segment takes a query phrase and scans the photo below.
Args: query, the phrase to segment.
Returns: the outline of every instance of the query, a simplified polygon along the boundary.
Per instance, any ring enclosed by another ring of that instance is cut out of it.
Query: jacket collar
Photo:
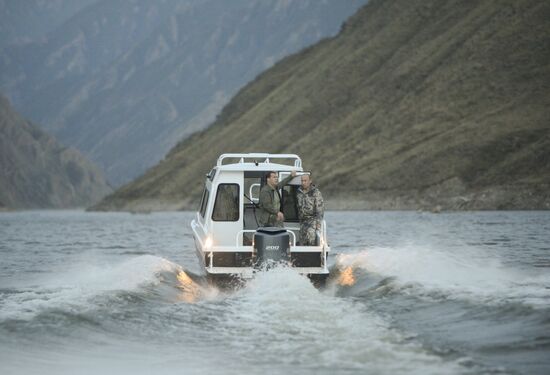
[[[310,195],[311,194],[317,189],[316,185],[312,184],[310,187],[310,188],[307,192],[303,190],[304,189],[300,186],[298,189],[298,191],[302,192],[302,193]]]

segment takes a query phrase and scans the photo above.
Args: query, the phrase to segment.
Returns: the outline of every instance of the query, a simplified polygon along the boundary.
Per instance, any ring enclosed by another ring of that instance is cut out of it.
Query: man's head
[[[273,187],[273,188],[277,186],[278,182],[278,174],[275,172],[271,171],[266,173],[266,181],[269,186]]]
[[[310,187],[312,182],[311,175],[307,174],[305,174],[301,176],[301,184],[302,188],[304,191],[308,191]]]

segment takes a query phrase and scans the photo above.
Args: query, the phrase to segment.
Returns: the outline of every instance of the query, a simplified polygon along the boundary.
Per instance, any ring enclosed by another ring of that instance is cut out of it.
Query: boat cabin
[[[298,174],[280,190],[282,212],[285,216],[284,227],[289,233],[291,266],[298,269],[301,273],[314,274],[328,274],[326,259],[329,248],[326,241],[326,225],[323,221],[321,232],[318,235],[316,246],[300,246],[298,209],[296,195],[301,183],[300,176],[308,172],[303,171],[301,158],[293,154],[273,154],[254,153],[250,154],[224,154],[219,157],[215,166],[206,176],[205,184],[199,208],[195,218],[191,223],[198,257],[207,274],[238,274],[247,278],[253,271],[255,254],[254,243],[254,236],[260,225],[258,221],[259,213],[258,203],[260,190],[266,183],[266,174],[271,171],[278,173],[280,182],[290,174],[292,170]]]

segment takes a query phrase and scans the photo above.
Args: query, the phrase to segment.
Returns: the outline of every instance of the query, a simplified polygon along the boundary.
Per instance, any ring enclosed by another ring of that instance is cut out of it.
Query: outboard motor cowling
[[[289,245],[290,236],[286,229],[275,227],[261,227],[263,228],[258,228],[254,235],[254,249],[257,256],[256,261],[256,266],[269,265],[269,264],[284,261],[290,261]]]

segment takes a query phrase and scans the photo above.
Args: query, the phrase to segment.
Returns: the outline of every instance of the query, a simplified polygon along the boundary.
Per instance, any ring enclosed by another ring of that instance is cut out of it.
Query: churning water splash
[[[361,305],[334,295],[331,289],[320,291],[313,286],[310,280],[285,267],[279,267],[266,272],[258,273],[250,283],[227,299],[227,315],[221,324],[223,334],[232,339],[233,350],[245,359],[258,364],[268,370],[271,363],[278,363],[288,370],[301,371],[337,371],[369,369],[369,373],[390,372],[403,372],[425,374],[461,373],[465,370],[458,360],[445,360],[435,355],[392,328],[385,319]]]
[[[329,290],[321,292],[305,277],[288,268],[280,267],[257,273],[255,278],[238,290],[223,294],[202,279],[187,273],[178,265],[159,257],[146,255],[137,257],[109,267],[87,267],[73,270],[27,290],[12,291],[4,290],[0,312],[0,321],[7,330],[40,327],[54,332],[58,324],[75,328],[87,325],[101,331],[116,331],[117,320],[124,318],[127,324],[140,324],[142,312],[136,315],[136,310],[151,309],[147,315],[166,320],[162,306],[167,304],[176,306],[180,303],[197,303],[204,321],[210,328],[214,339],[239,358],[243,367],[235,372],[244,371],[250,366],[274,373],[283,373],[291,369],[304,372],[329,372],[339,370],[359,370],[367,366],[373,371],[406,371],[411,373],[430,374],[460,373],[464,371],[459,361],[442,359],[393,329],[383,318],[353,302],[336,296]],[[278,369],[273,369],[273,363],[278,363]]]
[[[514,269],[503,265],[498,258],[490,257],[473,249],[464,249],[459,254],[425,247],[410,246],[399,248],[374,248],[356,253],[342,254],[337,257],[336,268],[340,273],[339,283],[351,285],[355,283],[354,274],[369,274],[371,279],[378,277],[385,281],[378,287],[385,288],[391,287],[401,292],[427,298],[468,300],[475,303],[496,304],[519,303],[534,308],[550,308],[550,274],[543,272],[534,275],[518,268]]]
[[[547,374],[550,367],[550,278],[548,274],[550,218],[546,213],[480,213],[428,215],[420,213],[328,212],[332,250],[343,253],[331,259],[332,273],[325,289],[316,289],[308,279],[283,266],[256,273],[255,278],[235,289],[218,289],[199,276],[191,233],[187,225],[193,213],[169,213],[145,215],[95,214],[72,212],[6,213],[0,215],[0,373],[4,374],[198,374],[222,372],[226,374],[258,373],[281,374],[391,374],[396,373],[431,374]]]
[[[0,302],[0,322],[11,320],[30,320],[41,314],[50,312],[71,313],[81,313],[97,309],[109,301],[113,302],[134,299],[149,301],[176,302],[180,301],[194,302],[200,299],[215,297],[217,291],[207,286],[204,280],[184,271],[181,267],[165,259],[150,255],[142,255],[114,265],[100,266],[82,265],[75,269],[66,269],[65,272],[48,279],[38,278],[39,284],[31,285],[23,289],[4,289],[0,291],[3,296]]]
[[[427,247],[410,246],[391,248],[379,247],[342,255],[337,258],[335,266],[335,283],[338,295],[358,299],[380,314],[392,317],[393,325],[403,332],[415,332],[418,338],[424,345],[441,354],[457,354],[456,348],[460,348],[460,352],[471,360],[461,362],[475,373],[509,373],[506,369],[511,367],[518,371],[533,374],[545,374],[547,366],[547,354],[550,349],[550,318],[550,275],[542,272],[526,272],[525,268],[510,268],[494,256],[488,257],[482,253],[466,250],[458,254],[434,250]],[[520,358],[528,358],[528,362],[521,364]]]

